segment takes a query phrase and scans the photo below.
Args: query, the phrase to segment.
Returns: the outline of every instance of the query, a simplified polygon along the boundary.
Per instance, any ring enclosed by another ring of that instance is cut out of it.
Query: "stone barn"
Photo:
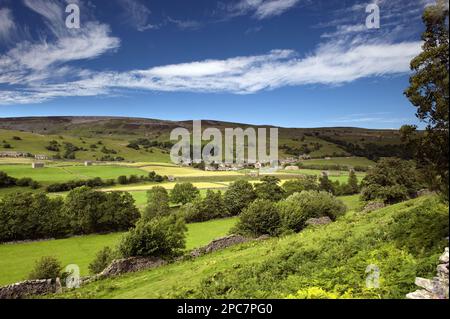
[[[32,168],[36,169],[39,168],[44,168],[45,164],[44,166],[44,163],[37,162],[33,162],[32,164]]]

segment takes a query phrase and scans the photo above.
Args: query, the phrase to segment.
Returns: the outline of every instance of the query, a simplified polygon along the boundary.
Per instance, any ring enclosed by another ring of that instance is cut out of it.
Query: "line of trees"
[[[140,216],[139,211],[134,204],[134,200],[129,193],[121,192],[114,192],[108,193],[93,190],[87,187],[80,187],[70,192],[64,200],[60,197],[52,198],[43,193],[19,193],[0,199],[0,242],[54,238],[59,238],[74,235],[120,231],[126,230],[133,226]]]
[[[32,189],[36,189],[40,187],[40,184],[36,181],[30,178],[20,178],[18,179],[10,176],[6,173],[2,171],[0,171],[0,188],[7,187],[19,186],[20,187],[31,187]]]

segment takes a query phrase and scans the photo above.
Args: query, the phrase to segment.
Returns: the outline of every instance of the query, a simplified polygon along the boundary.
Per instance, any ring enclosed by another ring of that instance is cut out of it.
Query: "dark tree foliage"
[[[256,195],[252,184],[247,181],[243,180],[237,180],[230,185],[224,194],[224,201],[227,211],[232,215],[238,215],[244,209],[252,202],[256,199]]]
[[[427,125],[425,133],[417,138],[415,142],[417,159],[420,167],[424,169],[432,187],[440,188],[448,198],[449,172],[448,168],[449,156],[449,54],[448,1],[438,0],[436,4],[426,8],[423,15],[423,21],[425,25],[425,31],[422,35],[423,44],[421,53],[411,61],[411,69],[414,73],[410,78],[410,86],[405,90],[405,94],[410,101],[417,109],[416,116]],[[411,134],[411,127],[404,130]]]

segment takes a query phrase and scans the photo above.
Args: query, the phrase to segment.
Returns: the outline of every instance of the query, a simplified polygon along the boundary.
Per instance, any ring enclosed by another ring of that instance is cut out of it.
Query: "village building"
[[[36,160],[47,160],[50,158],[46,155],[41,154],[37,154],[34,156]]]
[[[32,168],[35,169],[40,168],[44,168],[45,164],[40,162],[33,162],[32,164]]]
[[[311,159],[311,156],[307,154],[302,154],[299,156],[299,160],[307,160]]]
[[[27,157],[31,156],[31,154],[27,152],[9,151],[4,151],[0,152],[0,157],[5,157],[16,158]]]

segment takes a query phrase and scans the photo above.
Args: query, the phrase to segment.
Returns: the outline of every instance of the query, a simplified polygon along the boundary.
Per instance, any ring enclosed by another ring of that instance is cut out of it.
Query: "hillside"
[[[101,139],[106,145],[117,152],[116,157],[122,157],[126,160],[138,161],[147,160],[165,162],[169,160],[168,147],[156,146],[138,150],[125,147],[132,141],[143,138],[160,143],[168,142],[170,133],[174,128],[183,127],[192,130],[192,121],[172,121],[138,118],[110,117],[26,117],[22,118],[0,118],[0,133],[2,140],[0,151],[11,150],[33,152],[52,156],[57,153],[49,151],[45,148],[51,140],[60,141],[66,139],[79,148],[97,143]],[[296,157],[300,154],[309,154],[312,158],[357,156],[375,158],[382,156],[399,156],[404,157],[408,155],[404,147],[398,147],[401,143],[400,135],[398,130],[373,130],[357,128],[334,127],[336,128],[279,128],[279,145],[281,158]],[[222,131],[226,128],[240,127],[244,129],[248,127],[257,127],[247,124],[233,123],[208,120],[203,120],[202,124],[203,128],[214,127]],[[100,158],[105,155],[98,150],[87,147],[86,151],[77,151],[78,159],[93,159]],[[23,141],[11,139],[18,135]],[[11,148],[4,148],[5,144],[9,144]]]
[[[191,298],[318,298],[404,298],[405,294],[415,289],[414,280],[416,276],[430,277],[434,275],[437,260],[448,241],[448,206],[441,203],[434,197],[422,197],[378,210],[368,214],[350,212],[334,223],[318,228],[311,228],[294,235],[257,242],[246,243],[191,260],[178,262],[158,268],[95,282],[55,297],[70,298],[155,298],[168,297]],[[367,267],[379,268],[379,289],[366,289]]]

